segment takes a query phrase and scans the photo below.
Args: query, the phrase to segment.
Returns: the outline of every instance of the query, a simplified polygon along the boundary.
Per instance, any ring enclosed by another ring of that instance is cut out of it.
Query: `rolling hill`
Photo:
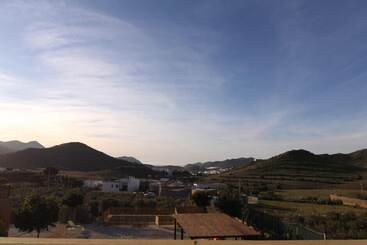
[[[236,168],[232,170],[222,174],[210,177],[210,178],[222,181],[235,183],[239,180],[249,183],[281,184],[287,187],[292,188],[300,187],[305,188],[309,188],[327,186],[331,186],[355,181],[359,181],[366,176],[367,170],[367,150],[362,150],[347,154],[323,154],[317,155],[305,150],[292,150],[265,160],[254,161],[246,166]]]
[[[143,164],[141,161],[131,156],[120,156],[122,157],[118,157],[116,158],[122,160],[133,163]]]
[[[117,159],[81,143],[65,143],[67,144],[58,145],[53,147],[41,149],[34,149],[34,148],[7,154],[0,156],[0,166],[14,168],[33,168],[56,167],[61,169],[77,171],[92,171],[116,169],[120,171],[128,170],[130,172],[136,172],[138,171],[151,174],[152,170],[140,164],[132,163],[122,160]]]
[[[15,152],[23,150],[32,148],[37,149],[43,149],[44,147],[39,142],[35,141],[33,141],[25,143],[20,141],[14,140],[13,141],[9,141],[5,142],[0,141],[0,154]]]

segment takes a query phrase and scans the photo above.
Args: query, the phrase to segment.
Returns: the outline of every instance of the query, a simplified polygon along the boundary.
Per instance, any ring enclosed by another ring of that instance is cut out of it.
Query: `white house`
[[[120,190],[120,183],[117,181],[103,181],[102,190],[104,192],[119,192]]]
[[[122,191],[135,192],[139,191],[140,187],[140,180],[135,178],[136,177],[130,177],[128,178],[123,178],[116,181],[103,181],[102,187],[102,191],[105,192],[117,192]]]

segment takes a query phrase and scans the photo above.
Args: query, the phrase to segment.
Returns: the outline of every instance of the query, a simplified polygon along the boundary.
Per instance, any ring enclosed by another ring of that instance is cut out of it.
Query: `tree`
[[[70,207],[75,207],[79,206],[83,204],[84,198],[83,194],[79,191],[70,191],[68,192],[67,192],[63,200],[63,204]]]
[[[0,237],[7,236],[7,231],[6,231],[4,222],[0,219]]]
[[[62,202],[63,204],[67,206],[73,210],[73,218],[75,221],[76,213],[76,208],[82,205],[84,200],[84,195],[79,191],[71,191],[67,192]]]
[[[33,195],[26,197],[20,207],[15,214],[15,227],[22,231],[28,232],[37,231],[37,238],[39,238],[40,232],[45,229],[48,229],[49,226],[54,226],[54,223],[57,222],[59,209],[57,202],[53,199],[47,199],[38,195]]]
[[[90,209],[90,214],[93,215],[91,216],[95,218],[99,216],[99,202],[95,201],[93,201],[89,203]]]
[[[200,207],[205,207],[209,205],[211,199],[205,191],[196,191],[192,196],[192,198],[196,205]]]
[[[237,193],[235,189],[231,189],[227,188],[224,192],[220,193],[218,200],[217,199],[216,205],[222,212],[226,213],[231,216],[236,217],[242,217],[242,207],[243,207],[242,203],[240,199],[239,193]]]

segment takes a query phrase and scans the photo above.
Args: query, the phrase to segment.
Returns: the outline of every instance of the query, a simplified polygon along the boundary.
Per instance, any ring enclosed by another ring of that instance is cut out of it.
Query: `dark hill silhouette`
[[[0,155],[5,154],[12,152],[12,150],[4,146],[1,146],[0,144]]]
[[[81,171],[94,171],[118,168],[120,169],[125,167],[130,169],[134,169],[138,168],[142,171],[151,171],[151,170],[141,165],[117,159],[81,143],[65,143],[67,144],[58,145],[53,147],[42,149],[28,149],[0,156],[0,166],[14,168],[34,168],[55,167],[63,169]]]
[[[134,157],[130,156],[120,156],[122,157],[118,157],[116,158],[122,160],[133,163],[143,164],[142,162]]]

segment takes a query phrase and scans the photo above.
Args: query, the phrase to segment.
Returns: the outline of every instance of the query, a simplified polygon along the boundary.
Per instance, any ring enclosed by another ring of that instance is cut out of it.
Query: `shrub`
[[[196,191],[192,196],[192,198],[196,205],[200,207],[205,207],[209,205],[211,199],[205,191]]]

